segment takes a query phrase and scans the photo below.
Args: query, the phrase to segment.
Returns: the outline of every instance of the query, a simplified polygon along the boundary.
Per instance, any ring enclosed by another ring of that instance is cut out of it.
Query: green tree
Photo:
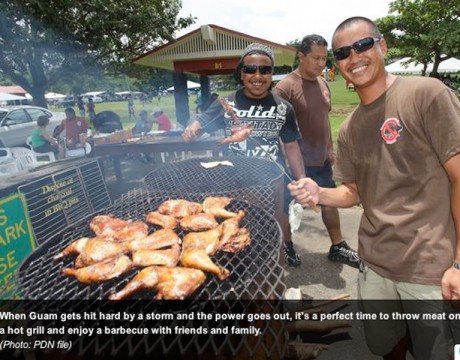
[[[70,78],[79,74],[101,74],[103,69],[112,73],[116,73],[129,67],[132,58],[146,52],[163,43],[172,40],[175,32],[192,24],[194,20],[191,16],[184,18],[177,18],[182,4],[180,0],[46,0],[1,0],[0,5],[0,73],[29,92],[37,105],[46,106],[44,95],[45,91],[60,79]]]
[[[424,76],[428,63],[433,63],[433,69],[429,76],[437,76],[439,64],[443,61],[460,55],[460,0],[396,0],[390,3],[390,14],[395,14],[378,19],[377,22],[391,50],[390,57],[410,57],[412,61],[423,64],[425,67]]]

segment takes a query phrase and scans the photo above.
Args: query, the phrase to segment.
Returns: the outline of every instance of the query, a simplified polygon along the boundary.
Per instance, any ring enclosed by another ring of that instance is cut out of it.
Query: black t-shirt
[[[301,137],[299,132],[294,110],[289,102],[274,94],[270,93],[265,97],[261,99],[255,99],[247,97],[244,93],[242,88],[228,96],[227,101],[233,108],[238,119],[244,124],[254,124],[254,129],[252,132],[251,137],[241,142],[229,143],[229,152],[234,155],[240,155],[266,157],[268,153],[273,159],[282,162],[282,156],[279,138],[285,143],[296,141]],[[225,129],[225,137],[231,136],[231,128],[235,123],[225,112],[218,98],[209,107],[205,112],[199,115],[198,120],[201,124],[206,132],[210,133],[220,129]]]

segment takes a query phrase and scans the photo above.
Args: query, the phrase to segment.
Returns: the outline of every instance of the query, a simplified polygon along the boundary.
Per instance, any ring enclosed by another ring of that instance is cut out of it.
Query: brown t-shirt
[[[344,183],[356,183],[364,210],[359,232],[359,256],[377,273],[397,281],[439,285],[443,272],[452,265],[456,242],[455,230],[450,207],[450,182],[442,165],[452,156],[460,152],[460,103],[454,94],[437,79],[417,77],[398,77],[389,89],[371,104],[358,106],[341,127],[338,140],[338,155],[334,171],[335,178]]]
[[[330,91],[324,79],[320,77],[313,81],[305,80],[295,71],[288,75],[275,86],[273,92],[277,94],[292,104],[294,108],[302,138],[299,142],[302,153],[305,166],[323,166],[328,157],[329,149],[332,149],[330,144],[331,132],[328,114],[330,110]]]

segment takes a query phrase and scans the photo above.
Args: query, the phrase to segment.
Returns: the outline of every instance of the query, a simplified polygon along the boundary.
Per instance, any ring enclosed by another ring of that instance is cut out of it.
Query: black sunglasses
[[[361,53],[366,51],[372,48],[376,42],[380,41],[382,38],[371,37],[367,37],[357,41],[351,45],[339,48],[333,51],[335,59],[339,61],[348,58],[352,49],[354,49],[356,53]]]
[[[269,65],[243,65],[241,69],[242,72],[248,74],[255,74],[258,69],[260,73],[260,74],[264,75],[271,74],[273,70],[273,67]]]

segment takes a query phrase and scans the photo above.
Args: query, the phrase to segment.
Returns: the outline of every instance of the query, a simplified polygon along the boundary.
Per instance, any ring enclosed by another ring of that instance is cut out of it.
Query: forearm
[[[305,169],[302,155],[297,141],[289,143],[285,143],[284,145],[287,161],[293,174],[295,179],[300,179],[305,177]]]
[[[451,204],[452,214],[454,221],[456,233],[457,247],[456,251],[455,260],[460,262],[460,183],[453,186],[451,196]]]
[[[319,204],[334,207],[341,208],[345,208],[354,206],[360,203],[359,195],[355,184],[344,184],[334,188],[320,188],[319,193]]]
[[[457,248],[456,249],[455,259],[460,262],[460,154],[457,154],[447,161],[444,165],[444,167],[449,177],[451,185],[450,205],[455,228]]]

